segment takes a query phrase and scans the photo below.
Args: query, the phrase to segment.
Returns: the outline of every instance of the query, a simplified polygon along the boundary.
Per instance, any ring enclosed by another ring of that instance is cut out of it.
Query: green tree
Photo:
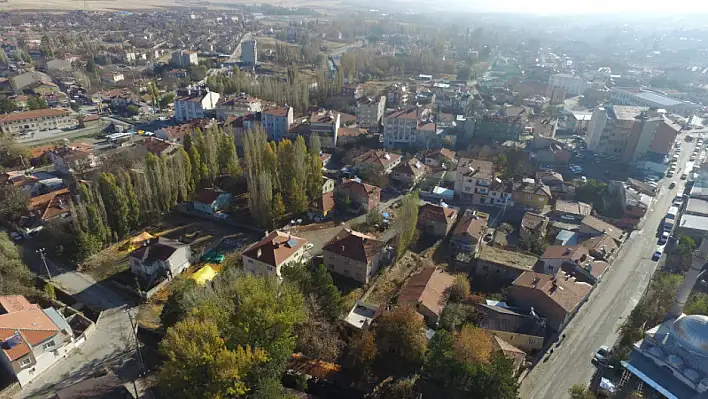
[[[310,138],[310,144],[308,158],[307,196],[311,199],[319,198],[322,194],[322,161],[320,157],[321,147],[320,135],[314,134]]]
[[[219,169],[221,173],[233,177],[237,177],[241,174],[241,170],[238,156],[236,150],[235,142],[233,136],[229,134],[225,134],[220,136],[222,139],[218,151],[218,159]]]
[[[160,320],[163,328],[166,329],[173,326],[180,321],[185,319],[191,310],[193,303],[189,297],[198,287],[195,280],[191,278],[179,275],[173,281],[170,285],[170,294],[164,306],[160,315]]]
[[[102,173],[99,178],[99,185],[102,199],[106,205],[106,209],[108,218],[108,224],[120,239],[125,236],[129,230],[129,201],[122,189],[118,185],[115,178],[112,174]]]
[[[286,208],[283,202],[283,198],[280,192],[278,192],[273,196],[272,212],[272,216],[273,220],[277,221],[281,219],[285,214]]]
[[[17,110],[17,106],[15,102],[11,99],[5,97],[1,99],[0,100],[0,113],[9,113],[14,111]]]
[[[439,327],[450,332],[455,332],[460,329],[463,325],[473,321],[475,310],[474,306],[460,303],[455,303],[451,302],[446,305],[440,318]]]
[[[162,109],[167,108],[169,105],[173,103],[176,96],[175,93],[166,93],[160,98],[159,103],[159,107]]]
[[[584,386],[580,384],[575,384],[567,391],[570,395],[571,399],[595,399],[596,395],[590,391]]]
[[[374,208],[375,209],[370,209],[366,216],[366,224],[370,227],[383,224],[384,219],[382,214],[378,209]]]
[[[210,321],[188,318],[169,329],[160,345],[160,351],[166,359],[159,374],[158,380],[160,389],[166,396],[177,398],[210,398],[239,397],[248,393],[251,389],[247,382],[250,372],[269,359],[263,350],[249,346],[237,347],[233,350],[228,349],[216,324]]]
[[[3,65],[7,66],[10,62],[9,58],[4,50],[5,49],[0,48],[0,64]]]
[[[0,259],[3,259],[0,263],[0,295],[19,295],[32,296],[37,293],[34,283],[34,276],[23,262],[17,246],[12,241],[6,232],[0,232]]]
[[[397,259],[400,259],[407,250],[412,241],[416,231],[418,216],[419,199],[417,191],[413,191],[402,199],[401,205],[398,211],[396,228],[397,232],[397,243],[396,247],[397,253]]]
[[[316,298],[311,297],[307,299],[308,315],[307,321],[297,328],[297,335],[296,350],[313,359],[328,361],[336,361],[340,354],[343,344],[336,324],[331,322],[323,312],[321,311]]]
[[[603,198],[607,197],[607,184],[603,182],[599,182],[594,179],[588,179],[585,183],[580,186],[576,187],[576,199],[579,201],[588,203],[594,206],[592,207],[599,212],[603,210],[605,206]]]
[[[140,109],[138,106],[130,104],[126,109],[127,112],[129,116],[135,116],[140,114]]]
[[[128,214],[129,230],[133,230],[138,228],[141,226],[142,222],[140,218],[141,215],[139,202],[129,173],[125,170],[120,176],[120,185],[127,199],[129,209]]]
[[[456,274],[452,285],[450,288],[449,297],[450,301],[455,302],[460,302],[470,295],[471,288],[470,287],[470,283],[467,275],[463,274]]]
[[[47,108],[47,104],[45,100],[41,97],[34,96],[36,97],[30,97],[27,102],[28,108],[31,110],[35,110]]]
[[[344,310],[344,303],[340,292],[334,284],[332,276],[323,264],[319,264],[315,269],[312,275],[311,283],[313,291],[316,296],[323,315],[329,322],[333,323],[340,319]]]
[[[367,376],[371,373],[374,363],[378,353],[376,343],[375,334],[370,331],[361,331],[350,340],[343,366],[348,373],[358,380],[365,380]]]
[[[28,193],[17,186],[11,185],[2,185],[0,188],[0,217],[5,220],[10,221],[17,221],[22,216],[27,213],[29,199],[30,197]]]

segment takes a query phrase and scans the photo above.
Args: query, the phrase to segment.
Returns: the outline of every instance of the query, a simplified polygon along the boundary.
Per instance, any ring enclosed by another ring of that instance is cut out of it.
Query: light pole
[[[52,280],[52,277],[48,267],[45,255],[45,248],[41,248],[37,250],[36,251],[40,256],[43,262],[48,276],[50,281]]]

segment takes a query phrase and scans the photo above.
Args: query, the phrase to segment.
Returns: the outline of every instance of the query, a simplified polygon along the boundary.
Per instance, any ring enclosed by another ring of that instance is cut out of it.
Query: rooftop
[[[354,306],[350,311],[345,318],[345,322],[355,328],[360,329],[365,328],[371,324],[377,313],[378,307],[366,303],[362,301],[358,300]]]
[[[440,315],[444,307],[444,301],[446,297],[446,292],[452,284],[454,280],[453,276],[435,267],[427,267],[417,274],[412,276],[406,283],[400,293],[397,302],[400,304],[409,304],[414,305],[420,303],[435,314]]]
[[[65,109],[61,108],[47,108],[43,109],[33,110],[30,111],[16,112],[5,114],[0,115],[0,123],[5,123],[24,120],[29,119],[34,119],[42,117],[49,117],[68,116],[72,114],[70,110]]]
[[[482,246],[478,256],[480,260],[502,265],[516,269],[528,271],[532,270],[538,259],[537,257],[519,252],[511,251],[491,246]]]
[[[597,231],[605,234],[617,241],[621,240],[624,233],[621,229],[613,225],[591,215],[587,215],[582,221],[582,225],[585,225]]]
[[[385,243],[376,239],[376,237],[348,229],[343,229],[323,247],[323,251],[334,253],[359,262],[368,263],[379,253],[383,250]]]
[[[530,230],[535,231],[543,227],[543,223],[548,221],[548,217],[531,212],[526,212],[523,217],[521,223],[522,228]]]
[[[457,210],[452,208],[442,206],[429,203],[427,203],[419,208],[419,220],[426,220],[443,222],[449,224],[453,222],[457,216]]]
[[[584,217],[590,215],[592,209],[592,205],[583,202],[575,201],[557,200],[554,206],[554,211],[564,213],[571,214],[577,216],[582,216]]]
[[[611,119],[626,121],[634,121],[643,111],[647,111],[648,107],[631,106],[619,105],[613,105],[605,108],[608,115]]]
[[[280,107],[276,107],[268,109],[264,111],[263,110],[263,114],[275,117],[285,117],[289,114],[290,107],[286,106],[282,106]]]
[[[355,165],[361,164],[374,165],[379,165],[385,167],[395,162],[399,161],[403,157],[398,154],[392,153],[382,150],[374,149],[367,151],[353,159]]]
[[[243,256],[251,258],[270,265],[276,267],[281,265],[309,241],[277,230],[272,232],[260,241],[254,244],[243,252]]]
[[[526,271],[511,284],[515,287],[524,287],[536,290],[544,294],[560,306],[567,312],[573,312],[580,303],[589,293],[592,287],[589,283],[579,282],[573,277],[571,277],[561,270],[554,276],[530,271]]]
[[[692,215],[688,214],[684,214],[681,218],[679,223],[679,227],[689,229],[700,231],[708,231],[708,217],[704,216]]]
[[[654,93],[652,92],[644,91],[640,93],[634,95],[636,97],[649,101],[656,103],[661,106],[668,107],[674,106],[682,104],[682,102],[671,98]]]
[[[690,198],[687,203],[686,210],[686,214],[693,214],[701,216],[708,216],[708,201],[700,199],[694,198]]]
[[[479,214],[467,211],[455,227],[452,236],[470,236],[480,241],[487,231],[488,222],[487,218],[479,215]]]
[[[479,327],[488,330],[510,332],[527,335],[545,337],[545,320],[535,315],[532,315],[519,309],[515,309],[506,307],[480,303],[476,305],[479,318]]]
[[[158,237],[158,239],[151,242],[147,245],[137,249],[130,254],[131,257],[139,259],[144,262],[149,263],[157,261],[167,261],[174,253],[177,249],[189,245],[163,237]]]
[[[491,180],[494,176],[494,166],[493,162],[476,159],[463,158],[459,160],[458,165],[457,173],[462,173],[462,175],[470,177],[475,177],[479,179]]]

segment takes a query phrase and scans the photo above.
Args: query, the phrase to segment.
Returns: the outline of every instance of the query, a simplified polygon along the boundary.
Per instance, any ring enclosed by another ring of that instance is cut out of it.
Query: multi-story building
[[[506,141],[519,141],[524,127],[523,117],[520,113],[516,115],[501,116],[495,115],[485,115],[480,118],[477,118],[472,126],[472,138],[477,140],[505,142]]]
[[[220,97],[219,93],[212,92],[207,88],[192,88],[190,87],[179,92],[174,101],[174,117],[176,121],[183,122],[189,120],[203,118],[205,117],[205,111],[214,109],[216,106]]]
[[[388,88],[386,95],[386,107],[392,108],[402,106],[407,106],[409,99],[409,90],[405,84],[395,84]]]
[[[396,111],[384,117],[384,148],[391,148],[415,146],[422,144],[424,145],[430,129],[425,122],[421,123],[423,118],[429,116],[429,110],[424,108],[414,107],[409,108]],[[432,123],[432,133],[435,134],[435,125]]]
[[[222,121],[226,120],[229,116],[241,116],[250,113],[262,112],[262,103],[260,99],[251,97],[247,95],[243,94],[238,96],[227,98],[219,102],[214,110],[216,118]]]
[[[341,93],[342,97],[352,100],[357,100],[364,96],[364,86],[361,84],[345,84],[342,88]]]
[[[188,68],[192,65],[198,65],[199,61],[197,51],[189,50],[180,50],[172,53],[171,60],[171,65],[181,68]]]
[[[367,284],[372,276],[376,273],[385,258],[385,242],[380,241],[372,236],[347,229],[344,229],[339,233],[323,247],[323,256],[324,264],[330,272]]]
[[[21,112],[16,112],[0,115],[0,130],[3,134],[14,135],[21,135],[48,130],[74,128],[79,124],[77,119],[70,110],[58,108],[43,109]]]
[[[248,40],[243,42],[242,45],[241,60],[244,65],[249,66],[257,66],[257,43],[255,39],[253,40]]]
[[[377,98],[366,98],[357,103],[358,122],[360,127],[367,129],[373,132],[378,132],[381,121],[385,112],[386,104],[386,96],[380,96]]]
[[[292,107],[286,105],[284,106],[272,108],[262,112],[262,123],[265,131],[269,139],[274,140],[280,140],[287,136],[294,119]]]
[[[583,93],[589,86],[587,81],[579,77],[568,74],[555,74],[550,76],[549,81],[549,86],[559,87],[565,89],[566,93],[573,95],[579,95]]]
[[[242,257],[244,268],[251,273],[258,275],[266,275],[275,276],[281,279],[281,267],[290,263],[302,261],[305,251],[305,247],[308,242],[307,240],[282,232],[275,230],[258,242],[251,246],[243,252]]]
[[[615,87],[610,90],[609,99],[611,103],[622,105],[629,105],[661,109],[665,110],[670,113],[674,113],[688,116],[702,108],[697,104],[686,102],[673,98],[667,96],[654,91],[638,88],[619,88]]]
[[[340,114],[337,112],[320,110],[320,111],[312,113],[310,117],[310,134],[317,134],[320,138],[322,148],[336,148],[338,133],[340,126]]]
[[[379,150],[373,149],[365,152],[353,159],[355,169],[359,171],[367,169],[376,169],[380,168],[382,172],[387,174],[392,172],[401,162],[402,156],[398,154],[390,153],[384,150]]]
[[[494,167],[493,162],[474,159],[462,158],[458,163],[454,188],[456,196],[462,199],[470,199],[474,200],[475,197],[480,198],[489,194],[489,188],[494,178]]]

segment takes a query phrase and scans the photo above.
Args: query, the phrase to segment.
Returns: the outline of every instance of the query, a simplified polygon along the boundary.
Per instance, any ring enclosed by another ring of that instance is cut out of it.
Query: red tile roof
[[[254,244],[245,251],[243,255],[275,267],[279,266],[308,242],[308,241],[302,238],[290,235],[276,230],[272,232],[260,241]]]
[[[263,112],[263,113],[271,116],[280,117],[286,117],[290,108],[291,107],[282,106],[281,107],[277,107],[268,109],[264,111]]]
[[[66,109],[58,108],[48,108],[44,109],[35,110],[20,112],[16,112],[5,114],[0,115],[0,123],[4,123],[24,120],[29,119],[33,119],[43,117],[48,117],[69,116],[72,112]]]
[[[531,271],[525,271],[512,284],[513,286],[530,288],[539,291],[563,308],[567,312],[572,312],[589,293],[592,287],[590,284],[579,282],[574,278],[569,276],[564,272],[560,271],[554,276],[544,274]]]
[[[353,159],[355,165],[363,164],[372,165],[379,165],[385,167],[399,160],[403,157],[401,155],[381,150],[372,149],[372,150],[367,151]]]
[[[487,218],[479,216],[478,214],[473,214],[470,212],[465,214],[457,224],[453,232],[453,236],[470,236],[480,241],[486,233],[488,222]]]
[[[172,152],[176,149],[172,143],[160,139],[155,137],[146,137],[137,143],[139,145],[145,147],[147,151],[159,157],[164,154]]]
[[[69,189],[64,188],[45,194],[31,198],[28,203],[28,210],[31,212],[41,212],[41,219],[48,220],[61,214],[69,212],[68,201],[70,197]]]
[[[425,220],[438,221],[443,222],[448,224],[453,222],[458,212],[454,209],[437,205],[427,203],[420,207],[419,214],[419,220]]]
[[[385,243],[378,240],[373,236],[347,229],[343,229],[328,243],[323,247],[323,251],[334,253],[362,263],[368,263],[379,253],[383,250]]]
[[[334,208],[335,204],[334,199],[334,192],[327,192],[313,201],[313,204],[316,209],[321,211],[326,212]]]
[[[420,303],[438,316],[442,313],[446,296],[446,292],[453,283],[454,277],[435,267],[427,267],[417,274],[412,276],[405,285],[398,297],[397,304],[406,305],[413,305]]]
[[[4,308],[10,312],[0,315],[0,339],[4,342],[11,340],[14,344],[10,349],[3,345],[3,350],[11,361],[17,360],[27,354],[31,351],[30,347],[38,344],[50,338],[58,333],[59,329],[44,311],[37,304],[30,304],[23,297],[21,301],[15,297],[0,297],[0,302],[6,302],[10,309]],[[21,310],[12,311],[13,307]],[[14,301],[17,306],[9,304]]]

